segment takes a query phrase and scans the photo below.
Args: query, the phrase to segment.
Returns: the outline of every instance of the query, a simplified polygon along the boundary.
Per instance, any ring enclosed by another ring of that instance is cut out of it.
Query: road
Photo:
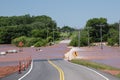
[[[120,79],[118,79],[108,74],[97,71],[94,70],[83,66],[74,64],[63,60],[58,60],[60,61],[53,61],[54,63],[60,67],[61,67],[64,72],[65,76],[65,80],[120,80]]]
[[[91,69],[88,68],[83,66],[74,64],[61,59],[57,59],[55,60],[51,60],[49,61],[53,64],[50,64],[48,60],[34,60],[32,65],[31,66],[33,67],[28,70],[30,71],[26,71],[27,75],[26,74],[19,76],[15,77],[17,76],[14,74],[18,74],[16,73],[5,78],[1,79],[2,80],[120,80],[120,79],[114,77],[108,74],[101,72]],[[63,73],[64,74],[60,75],[60,70],[64,71],[63,72]],[[60,76],[65,76],[64,77],[64,79],[60,78]],[[53,66],[55,65],[56,67]],[[28,72],[30,73],[27,73]],[[22,77],[23,76],[25,77]]]
[[[100,72],[102,71],[97,71],[93,69],[88,68],[83,66],[74,64],[66,61],[62,59],[63,56],[67,48],[66,44],[59,44],[61,45],[57,45],[52,47],[40,48],[44,51],[39,52],[39,51],[33,54],[32,52],[31,55],[33,58],[32,64],[31,65],[29,69],[25,71],[22,72],[22,74],[15,73],[8,76],[4,78],[0,79],[1,80],[120,80],[120,79],[117,78],[113,76],[106,73]],[[34,50],[28,49],[29,52],[31,52]]]

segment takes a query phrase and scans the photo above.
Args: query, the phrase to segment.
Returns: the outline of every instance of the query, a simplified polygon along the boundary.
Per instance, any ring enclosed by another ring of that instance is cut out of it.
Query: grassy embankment
[[[109,66],[104,64],[100,64],[98,63],[92,62],[85,60],[83,60],[75,59],[70,61],[73,63],[74,63],[78,64],[92,68],[99,70],[105,71],[103,70],[116,71],[120,71],[120,69]],[[114,75],[120,78],[120,73],[118,74]]]

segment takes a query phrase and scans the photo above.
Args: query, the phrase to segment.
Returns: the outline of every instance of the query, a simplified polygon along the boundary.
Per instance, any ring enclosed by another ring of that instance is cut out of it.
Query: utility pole
[[[101,25],[96,25],[100,27],[100,32],[101,42],[100,46],[101,44],[101,49],[103,49],[103,47],[102,40],[103,42],[102,37],[102,27],[104,27],[104,25],[100,24]]]
[[[119,21],[119,48],[120,46],[120,19]]]
[[[45,24],[47,31],[47,36],[46,36],[48,39],[48,28],[47,24]]]
[[[53,45],[54,43],[54,28],[53,30]]]
[[[89,36],[90,38],[90,32],[89,34],[90,30],[89,32],[90,27],[87,28],[88,32],[88,47],[90,47],[90,41]]]
[[[48,37],[48,26],[47,28],[47,39]]]
[[[78,29],[78,46],[80,49],[80,29]]]

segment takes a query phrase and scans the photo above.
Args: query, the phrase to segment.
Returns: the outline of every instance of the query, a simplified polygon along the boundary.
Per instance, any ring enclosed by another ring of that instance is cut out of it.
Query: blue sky
[[[38,15],[47,15],[51,17],[52,17],[52,19],[56,21],[58,26],[61,27],[65,25],[72,26],[70,27],[80,28],[85,26],[87,20],[89,20],[91,18],[97,18],[102,17],[107,18],[109,24],[110,23],[118,22],[118,21],[120,18],[120,0],[0,0],[0,16],[10,16],[21,15],[28,14],[37,16]]]

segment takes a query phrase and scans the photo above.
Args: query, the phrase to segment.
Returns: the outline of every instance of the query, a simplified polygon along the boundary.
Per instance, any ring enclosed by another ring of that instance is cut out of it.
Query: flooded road
[[[4,56],[0,56],[0,66],[13,65],[19,64],[17,63],[21,60],[26,60],[26,58],[30,56],[33,57],[31,58],[35,60],[38,59],[49,59],[58,58],[56,59],[62,58],[65,56],[63,55],[71,49],[69,48],[68,47],[66,43],[61,43],[59,44],[58,44],[51,46],[44,47],[40,47],[40,50],[36,51],[36,49],[39,49],[39,48],[24,47],[23,50],[23,52],[16,53],[12,54],[8,54]],[[78,52],[80,57],[84,59],[91,60],[91,61],[105,64],[115,67],[120,68],[120,48],[116,47],[112,47],[104,46],[102,51],[99,46],[94,46],[96,47],[89,47],[91,48],[85,47],[80,47],[80,51]],[[0,45],[0,52],[2,51],[11,50],[9,49],[14,49],[19,50],[19,48],[14,46],[8,45]]]
[[[70,50],[67,45],[66,43],[59,43],[61,44],[56,44],[52,46],[42,47],[34,48],[36,47],[31,48],[33,47],[26,47],[22,48],[23,50],[23,52],[13,53],[8,54],[4,56],[5,55],[0,56],[0,66],[5,66],[18,65],[19,63],[19,61],[23,61],[27,60],[28,57],[32,57],[33,60],[37,60],[50,59],[58,59],[63,58],[65,53]],[[19,50],[19,49],[18,47],[7,45],[9,46],[5,45],[1,45],[0,48],[0,52],[2,51],[13,50],[11,49]]]

